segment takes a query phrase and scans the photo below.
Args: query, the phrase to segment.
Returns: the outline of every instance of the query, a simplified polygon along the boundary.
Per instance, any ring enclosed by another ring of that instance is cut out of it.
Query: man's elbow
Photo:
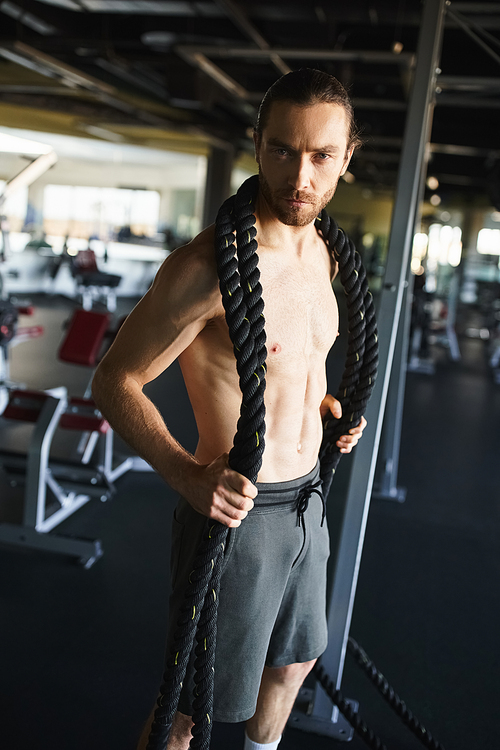
[[[118,380],[109,369],[103,361],[98,366],[93,376],[91,387],[92,398],[100,410],[103,411],[106,405],[110,400],[118,385]]]
[[[124,371],[109,364],[105,357],[98,366],[94,374],[91,385],[92,398],[102,413],[105,413],[109,407],[113,402],[120,401],[125,393],[134,392],[137,386],[135,379],[130,377],[130,375]]]
[[[99,406],[102,398],[105,385],[105,380],[102,375],[100,364],[94,373],[91,384],[91,392],[92,398],[97,405]]]

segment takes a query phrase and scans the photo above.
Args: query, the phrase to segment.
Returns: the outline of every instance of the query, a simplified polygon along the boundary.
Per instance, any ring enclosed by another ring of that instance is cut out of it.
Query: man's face
[[[347,152],[347,120],[344,108],[337,104],[319,103],[304,108],[288,102],[275,102],[271,107],[268,121],[260,138],[255,138],[256,157],[259,167],[261,192],[269,208],[279,221],[290,226],[305,226],[313,221],[334,195],[339,177],[346,172],[352,152]]]

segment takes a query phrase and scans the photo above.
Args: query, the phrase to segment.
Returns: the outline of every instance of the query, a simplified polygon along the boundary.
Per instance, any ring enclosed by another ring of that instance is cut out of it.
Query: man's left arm
[[[367,423],[364,417],[362,417],[359,425],[351,429],[347,434],[340,437],[336,444],[340,449],[340,453],[350,453],[359,440]],[[342,415],[342,407],[339,401],[330,394],[326,394],[320,406],[320,413],[323,421],[331,415],[336,419],[340,419]]]

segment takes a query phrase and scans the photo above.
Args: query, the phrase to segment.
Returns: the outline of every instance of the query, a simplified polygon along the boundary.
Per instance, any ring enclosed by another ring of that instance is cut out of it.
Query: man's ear
[[[343,176],[346,172],[348,168],[351,159],[354,151],[354,146],[352,146],[346,153],[346,154],[343,166],[340,173],[340,176]]]
[[[256,162],[260,167],[259,150],[260,152],[261,140],[261,136],[262,135],[258,134],[254,129],[253,134],[254,150]]]

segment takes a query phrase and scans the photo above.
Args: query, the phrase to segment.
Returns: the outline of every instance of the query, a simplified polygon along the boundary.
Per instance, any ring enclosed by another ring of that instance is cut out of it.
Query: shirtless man
[[[322,419],[328,413],[341,417],[341,405],[326,392],[326,357],[338,334],[338,310],[331,284],[337,265],[314,226],[314,219],[333,197],[339,177],[345,173],[357,142],[348,95],[335,78],[317,71],[302,70],[284,77],[264,96],[254,137],[260,180],[255,206],[259,261],[267,332],[266,445],[257,485],[228,467],[228,456],[238,420],[241,397],[235,363],[220,294],[214,256],[214,230],[213,225],[166,259],[149,291],[127,319],[95,375],[92,393],[99,407],[118,433],[145,458],[180,496],[184,505],[176,510],[188,526],[196,525],[196,519],[212,518],[241,533],[254,522],[269,524],[273,515],[259,516],[257,502],[275,487],[297,490],[302,478],[313,478],[322,434]],[[320,527],[321,501],[313,496],[302,531],[294,505],[290,534],[300,534],[299,554],[292,567],[304,554],[306,530],[320,551],[319,614],[310,611],[311,604],[304,603],[312,627],[319,620],[320,636],[297,649],[289,644],[259,667],[257,687],[245,710],[226,713],[217,707],[222,698],[215,694],[214,720],[239,721],[247,719],[245,750],[275,750],[301,684],[326,645],[325,594],[327,546],[326,526]],[[143,393],[143,387],[167,368],[178,357],[197,423],[199,440],[194,456],[187,452],[170,433],[158,411]],[[176,715],[168,744],[169,750],[187,750],[191,736],[189,709]],[[349,453],[360,438],[365,422],[337,441],[342,452]],[[224,616],[224,592],[232,586],[223,573],[218,619]],[[234,701],[237,689],[225,682],[224,698]],[[302,587],[312,588],[313,581],[304,564]],[[244,674],[252,668],[247,651],[242,659]],[[274,571],[264,573],[265,588],[273,579]],[[276,552],[270,567],[278,566],[283,555]],[[239,664],[239,654],[231,650],[233,669]],[[254,541],[263,539],[264,526],[255,531]],[[237,552],[233,552],[226,570],[237,563]],[[245,650],[243,629],[235,641]],[[138,748],[145,749],[149,723]],[[273,516],[284,525],[286,512]],[[236,626],[231,621],[224,632],[231,634]],[[286,657],[292,653],[300,655],[289,664]],[[287,624],[286,618],[280,613],[275,620]],[[226,637],[219,635],[217,651]],[[299,595],[292,593],[292,606]],[[246,613],[245,627],[252,617]]]

